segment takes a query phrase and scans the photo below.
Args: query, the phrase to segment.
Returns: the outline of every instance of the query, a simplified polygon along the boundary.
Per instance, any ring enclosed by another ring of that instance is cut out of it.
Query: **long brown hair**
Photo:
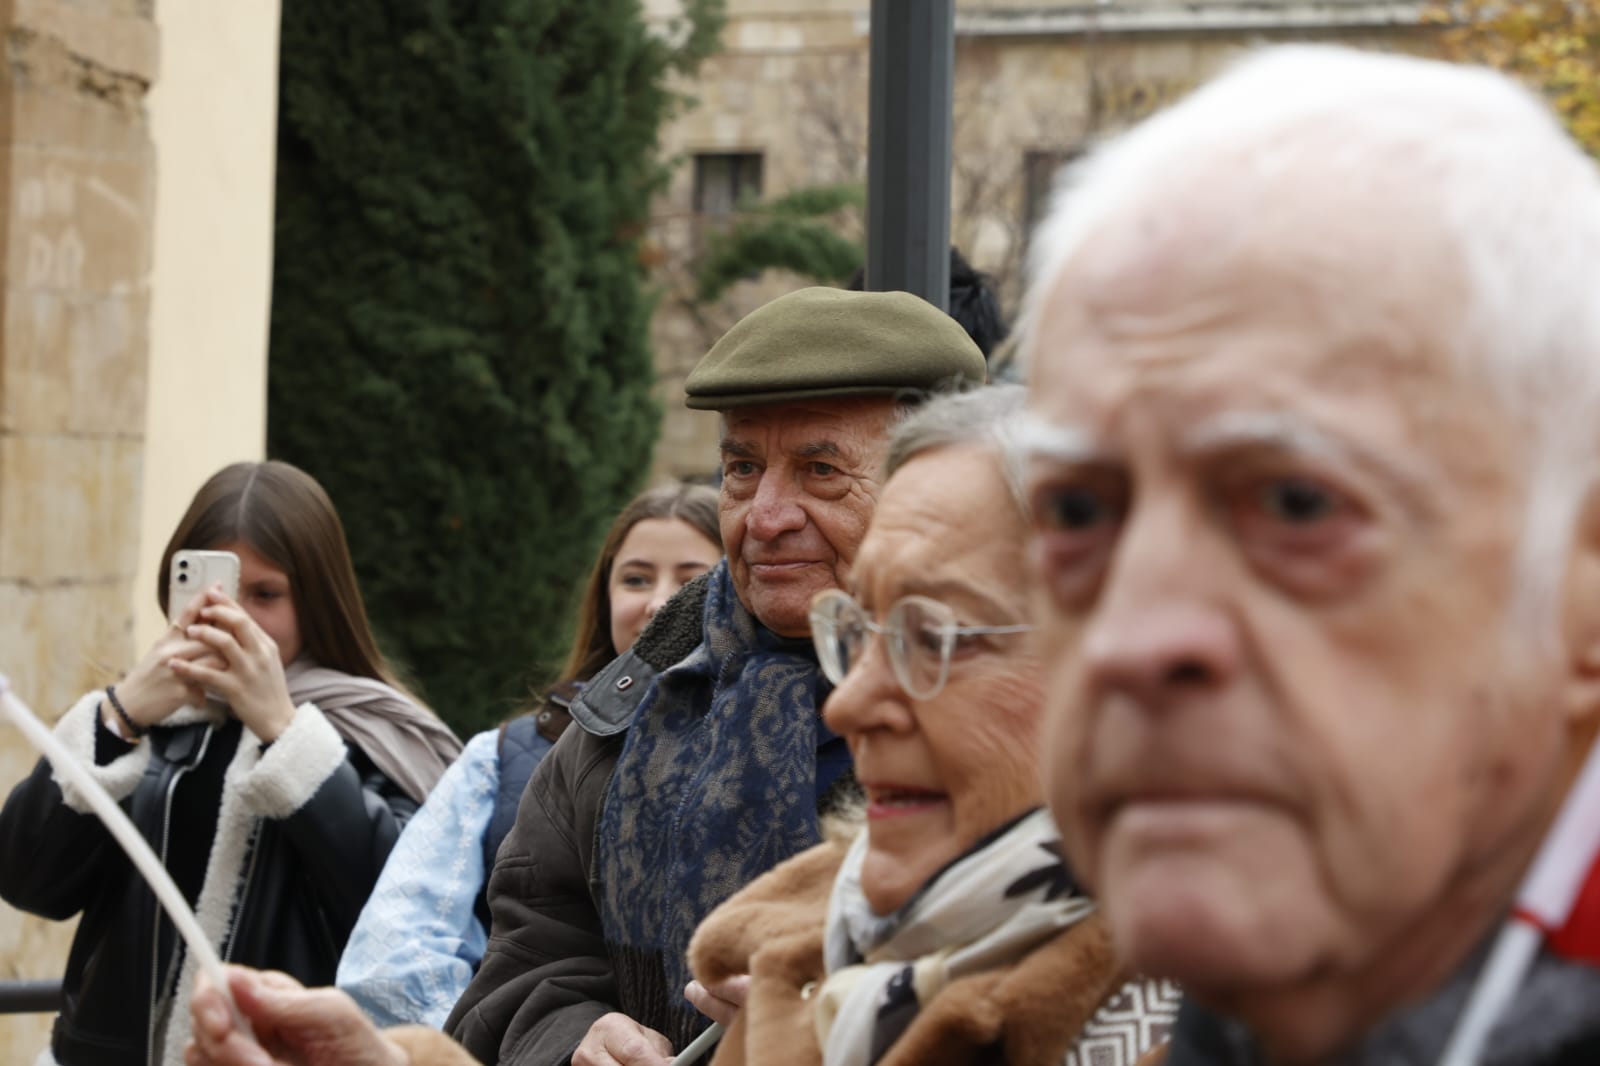
[[[716,491],[703,485],[674,482],[639,494],[629,503],[613,522],[587,580],[579,610],[573,646],[560,675],[559,682],[588,680],[619,653],[611,640],[610,580],[615,558],[629,532],[640,522],[649,519],[676,519],[686,522],[720,550],[722,546],[718,516],[718,499]]]
[[[405,691],[376,644],[362,601],[342,525],[330,497],[313,477],[291,464],[279,461],[236,463],[223,468],[201,486],[165,548],[158,573],[158,598],[164,614],[168,606],[168,585],[172,556],[180,549],[212,549],[238,540],[243,542],[287,574],[304,651],[320,665],[380,681]]]

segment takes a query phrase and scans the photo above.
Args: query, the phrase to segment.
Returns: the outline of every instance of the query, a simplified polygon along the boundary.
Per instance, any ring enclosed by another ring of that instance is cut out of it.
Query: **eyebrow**
[[[895,595],[888,606],[907,595],[918,595],[927,597],[953,607],[949,601],[954,600],[973,603],[997,616],[1012,614],[1026,616],[1026,609],[1008,611],[1005,604],[978,585],[952,578],[925,580],[915,578],[895,586]]]
[[[823,439],[808,442],[799,446],[794,452],[795,456],[802,459],[824,458],[841,459],[845,458],[844,452],[837,443],[830,440]],[[751,443],[731,437],[724,437],[720,442],[721,454],[742,458],[759,458],[758,451]]]
[[[1304,419],[1273,411],[1229,412],[1206,421],[1188,431],[1180,440],[1180,447],[1185,453],[1202,455],[1249,447],[1262,447],[1320,460],[1358,466],[1403,489],[1413,491],[1423,490],[1437,479],[1437,472],[1421,459],[1391,451],[1379,451],[1347,438],[1332,434]]]
[[[1049,423],[1031,412],[1024,412],[1016,428],[1016,442],[1025,456],[1067,463],[1083,463],[1108,457],[1109,453],[1104,447],[1096,443],[1091,433],[1085,429]]]
[[[1254,448],[1354,466],[1383,481],[1399,493],[1412,515],[1425,519],[1433,514],[1431,486],[1438,482],[1438,471],[1423,459],[1391,450],[1381,451],[1322,429],[1304,418],[1277,411],[1233,411],[1206,420],[1188,430],[1178,441],[1180,455],[1198,457]],[[1113,461],[1117,457],[1111,450],[1096,442],[1090,432],[1076,427],[1053,425],[1028,412],[1019,426],[1018,438],[1025,456],[1070,466],[1083,466]]]
[[[843,458],[843,452],[835,442],[828,440],[818,440],[802,444],[795,452],[796,457],[804,459],[811,459],[820,457],[835,458]]]
[[[1207,453],[1247,446],[1266,446],[1327,460],[1348,460],[1353,449],[1348,443],[1300,420],[1276,412],[1230,412],[1208,420],[1191,429],[1180,438],[1180,448],[1187,453]]]

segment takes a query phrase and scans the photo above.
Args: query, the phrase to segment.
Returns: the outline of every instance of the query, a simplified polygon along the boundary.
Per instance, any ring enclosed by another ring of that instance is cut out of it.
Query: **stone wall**
[[[0,668],[41,715],[54,718],[79,692],[106,682],[130,657],[129,585],[136,561],[144,419],[154,166],[144,103],[159,60],[152,0],[16,0],[0,9],[8,62],[0,95],[0,243],[5,263],[3,308],[0,312]],[[0,903],[0,978],[59,976],[72,926],[29,919]],[[0,1016],[0,1062],[30,1063],[47,1037],[47,1015]],[[35,756],[15,732],[0,728],[0,789],[6,791],[31,768]]]
[[[1018,302],[1029,221],[1029,167],[1072,152],[1180,97],[1244,48],[1262,41],[1311,38],[1386,49],[1428,50],[1431,39],[1416,21],[1425,5],[1411,0],[1119,0],[1100,7],[1077,0],[957,0],[951,237],[974,265],[994,276],[1009,308]],[[695,153],[758,152],[763,156],[762,194],[773,197],[812,184],[853,181],[865,184],[869,0],[731,0],[722,51],[705,63],[688,91],[698,102],[665,129],[663,146],[676,163],[671,183],[657,202],[649,250],[663,295],[652,325],[664,422],[655,464],[657,476],[682,476],[716,467],[716,417],[682,408],[682,380],[705,349],[745,312],[805,282],[792,276],[770,276],[738,285],[711,307],[692,300],[692,275],[698,236],[708,222],[693,213]],[[651,0],[652,15],[669,16],[675,0]]]

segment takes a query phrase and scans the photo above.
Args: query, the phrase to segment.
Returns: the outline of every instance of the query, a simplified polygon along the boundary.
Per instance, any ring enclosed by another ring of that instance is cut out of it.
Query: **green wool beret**
[[[986,369],[982,352],[953,318],[917,296],[902,292],[858,292],[814,286],[788,294],[750,313],[729,330],[696,365],[686,381],[687,405],[690,409],[714,410],[815,399],[884,395],[970,387],[984,382]]]

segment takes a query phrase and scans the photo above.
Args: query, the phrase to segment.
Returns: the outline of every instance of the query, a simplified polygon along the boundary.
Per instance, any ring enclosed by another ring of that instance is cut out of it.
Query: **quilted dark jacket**
[[[656,1031],[672,1033],[675,1005],[682,1002],[682,987],[670,988],[659,965],[608,945],[600,915],[601,886],[596,870],[597,840],[602,806],[636,709],[658,674],[687,658],[701,642],[709,576],[686,584],[658,613],[632,648],[591,679],[571,706],[573,723],[533,774],[489,880],[491,931],[485,959],[444,1027],[482,1063],[506,1066],[559,1066],[566,1063],[593,1023],[606,1013],[621,1012]],[[854,776],[846,772],[819,799],[819,814],[855,790]]]
[[[532,773],[515,821],[489,877],[491,931],[485,958],[445,1027],[479,1062],[527,1065],[566,1062],[595,1020],[621,1008],[613,965],[604,940],[592,874],[600,810],[632,716],[656,674],[690,653],[699,641],[706,582],[702,578],[686,586],[657,615],[632,649],[601,671],[570,706],[574,723]]]
[[[218,854],[240,856],[243,876],[208,884],[197,908],[205,925],[207,910],[219,915],[221,952],[230,961],[288,972],[307,984],[331,984],[344,943],[401,828],[416,806],[357,749],[346,747],[318,713],[301,710],[316,717],[318,730],[309,744],[332,772],[312,771],[301,796],[276,781],[270,801],[295,808],[281,817],[226,813],[240,808],[181,786],[213,742],[228,751],[212,753],[231,761],[240,729],[207,722],[153,728],[148,739],[149,761],[121,805],[155,850],[175,866],[179,849],[207,848],[214,864]],[[151,891],[96,816],[73,809],[43,759],[13,791],[0,814],[0,897],[20,909],[56,920],[81,915],[63,979],[64,1005],[55,1023],[51,1051],[62,1066],[133,1066],[161,1060],[159,1038],[152,1025],[152,1004],[178,991],[177,966],[169,966],[174,936]],[[169,802],[218,804],[222,811],[214,841],[164,840]],[[243,733],[241,744],[256,744]]]

